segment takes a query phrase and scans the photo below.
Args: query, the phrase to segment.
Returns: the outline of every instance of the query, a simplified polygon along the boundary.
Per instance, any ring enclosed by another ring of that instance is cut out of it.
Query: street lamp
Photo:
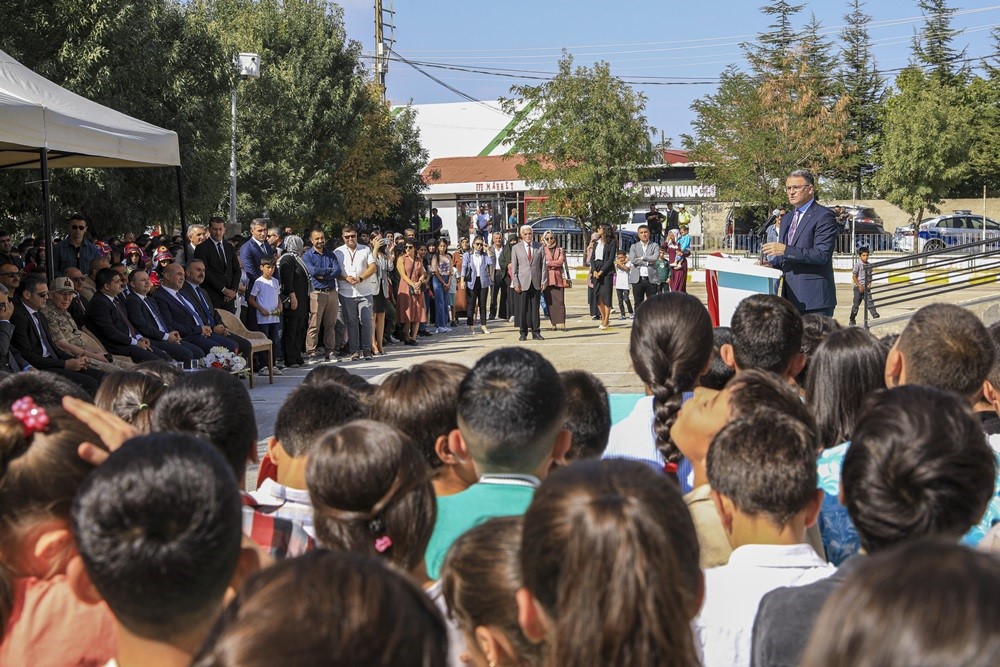
[[[237,84],[240,78],[260,78],[260,60],[258,54],[252,53],[240,53],[234,59],[237,75],[233,82],[231,93],[231,110],[232,116],[231,139],[230,188],[230,224],[235,225],[237,221],[236,209],[237,169],[236,146],[236,121],[237,99]]]

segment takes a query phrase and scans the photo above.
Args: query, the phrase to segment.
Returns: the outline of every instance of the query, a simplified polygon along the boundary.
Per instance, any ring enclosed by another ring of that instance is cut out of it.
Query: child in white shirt
[[[273,258],[266,257],[261,260],[260,268],[262,275],[256,279],[250,290],[248,297],[248,303],[250,308],[255,311],[258,330],[265,334],[272,342],[272,346],[277,346],[278,325],[282,311],[280,296],[280,281],[274,277],[275,263]],[[267,368],[263,367],[260,374],[265,374],[269,372]],[[274,374],[280,374],[275,367]]]
[[[626,320],[625,312],[626,307],[630,317],[634,318],[634,311],[630,299],[629,266],[625,252],[619,252],[616,257],[615,264],[615,269],[614,286],[616,290],[618,299],[618,307],[620,314],[620,320]]]

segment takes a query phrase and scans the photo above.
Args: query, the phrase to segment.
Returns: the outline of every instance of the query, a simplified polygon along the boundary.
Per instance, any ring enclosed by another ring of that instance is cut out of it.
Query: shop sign
[[[475,183],[475,192],[503,192],[515,190],[515,183],[512,181],[489,181],[487,182],[479,182]]]
[[[667,199],[710,199],[716,197],[716,185],[712,184],[678,185],[656,183],[658,184],[643,184],[643,195],[648,198]]]

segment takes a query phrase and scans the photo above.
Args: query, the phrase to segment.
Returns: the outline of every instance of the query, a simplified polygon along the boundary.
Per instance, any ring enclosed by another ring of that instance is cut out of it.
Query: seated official
[[[220,338],[228,339],[237,345],[240,354],[246,358],[251,353],[252,345],[250,341],[230,331],[223,323],[216,310],[212,307],[210,297],[202,286],[206,275],[205,263],[198,259],[194,259],[187,263],[184,286],[178,291],[195,307],[196,315],[202,322],[211,327],[213,340]],[[232,349],[224,340],[218,343]]]
[[[92,396],[106,374],[89,366],[87,355],[71,356],[55,345],[47,319],[41,311],[48,301],[49,291],[44,275],[30,274],[22,280],[17,292],[11,322],[14,326],[11,343],[21,354],[31,367],[49,371],[64,376],[84,388]]]
[[[134,362],[165,360],[170,360],[169,355],[152,347],[149,339],[141,335],[130,322],[124,307],[117,299],[122,289],[123,281],[117,272],[109,268],[98,271],[96,277],[97,292],[87,308],[87,326],[110,354],[127,356]]]
[[[196,346],[206,353],[213,347],[222,346],[233,352],[237,351],[239,347],[235,341],[227,337],[214,333],[212,328],[199,314],[194,304],[180,291],[185,282],[185,270],[183,266],[173,263],[162,268],[160,277],[161,285],[153,297],[169,327],[179,332],[183,340]]]
[[[149,276],[144,270],[136,270],[127,278],[130,291],[125,300],[125,307],[129,320],[140,334],[149,339],[153,348],[166,352],[176,361],[189,362],[194,358],[203,358],[205,353],[197,346],[182,339],[179,332],[169,328],[155,301],[148,296],[152,286]]]

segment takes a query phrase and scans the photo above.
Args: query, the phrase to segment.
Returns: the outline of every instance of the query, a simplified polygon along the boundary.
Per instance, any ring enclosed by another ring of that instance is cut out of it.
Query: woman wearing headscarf
[[[304,362],[302,354],[305,346],[306,326],[309,315],[309,293],[311,289],[308,270],[302,258],[304,251],[304,243],[302,237],[295,235],[290,235],[285,238],[285,251],[278,260],[278,272],[280,284],[280,293],[283,305],[282,314],[283,324],[282,345],[285,365],[289,367],[302,366]]]
[[[548,315],[554,330],[566,330],[566,313],[564,293],[564,289],[572,286],[565,253],[559,245],[555,236],[551,231],[547,231],[542,235],[542,240],[545,254],[547,277],[547,285],[543,291],[543,297],[548,310]]]

